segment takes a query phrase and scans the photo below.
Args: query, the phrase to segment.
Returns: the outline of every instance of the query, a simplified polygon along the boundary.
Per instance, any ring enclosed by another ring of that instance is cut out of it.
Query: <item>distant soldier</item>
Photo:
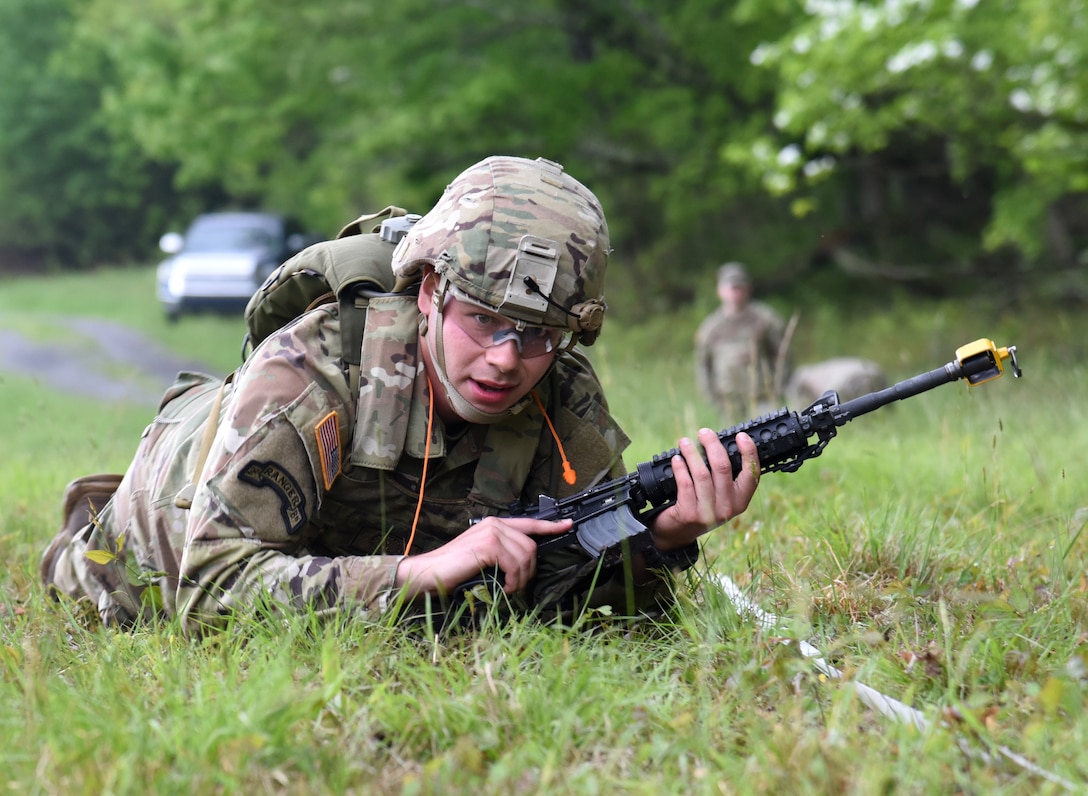
[[[786,358],[780,355],[785,326],[779,315],[765,304],[751,300],[751,284],[744,265],[730,261],[718,269],[717,290],[721,306],[703,321],[695,336],[695,360],[697,385],[706,399],[720,409],[726,424],[739,423],[756,414],[776,408],[780,400],[778,385],[784,383],[788,369]]]

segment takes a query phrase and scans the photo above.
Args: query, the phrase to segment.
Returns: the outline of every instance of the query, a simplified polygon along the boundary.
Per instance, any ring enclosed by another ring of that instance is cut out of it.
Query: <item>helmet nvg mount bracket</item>
[[[513,269],[503,298],[498,307],[499,311],[508,316],[542,319],[548,308],[548,300],[554,285],[559,263],[559,256],[555,242],[526,234],[519,242]],[[529,289],[529,279],[537,286],[537,290]]]

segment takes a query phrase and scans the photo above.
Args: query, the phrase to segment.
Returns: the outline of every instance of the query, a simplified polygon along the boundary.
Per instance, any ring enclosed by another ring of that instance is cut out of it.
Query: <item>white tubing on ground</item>
[[[804,657],[811,659],[816,669],[829,678],[840,680],[851,685],[863,703],[884,716],[912,725],[923,731],[928,728],[928,722],[921,712],[858,681],[846,681],[840,671],[826,661],[820,651],[808,642],[801,640],[796,644]],[[710,576],[722,590],[740,615],[751,617],[763,631],[777,630],[778,617],[763,610],[756,604],[726,575],[715,573]],[[1030,772],[1070,791],[1083,790],[1069,781],[1041,767],[1004,746],[998,746],[993,749],[1002,757]],[[987,751],[971,748],[963,736],[957,738],[957,743],[964,753],[990,763],[994,760]],[[782,643],[791,643],[788,639]]]

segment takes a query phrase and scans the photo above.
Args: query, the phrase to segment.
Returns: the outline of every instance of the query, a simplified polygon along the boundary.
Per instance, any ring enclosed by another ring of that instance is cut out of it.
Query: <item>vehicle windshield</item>
[[[194,225],[186,236],[184,251],[192,253],[199,253],[233,251],[244,251],[260,248],[274,248],[277,244],[277,237],[270,229],[254,224],[239,223],[231,225],[218,224],[210,225]]]

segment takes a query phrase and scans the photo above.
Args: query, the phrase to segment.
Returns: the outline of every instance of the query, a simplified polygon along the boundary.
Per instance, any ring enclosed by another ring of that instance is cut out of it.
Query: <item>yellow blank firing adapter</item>
[[[1015,378],[1022,377],[1022,372],[1018,365],[1015,346],[998,348],[992,340],[982,338],[956,349],[956,361],[964,371],[969,385],[974,386],[996,379],[1004,374],[1004,362],[1009,359]]]

